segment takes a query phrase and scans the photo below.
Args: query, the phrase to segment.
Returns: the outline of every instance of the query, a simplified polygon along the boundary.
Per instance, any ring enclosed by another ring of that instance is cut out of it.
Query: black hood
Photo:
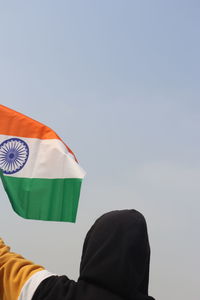
[[[154,298],[148,296],[149,267],[150,257],[150,249],[147,230],[146,222],[142,214],[134,210],[123,210],[121,211],[115,211],[107,213],[98,219],[89,231],[85,239],[81,261],[79,282],[84,281],[96,285],[117,295],[124,299],[137,300],[149,300]]]

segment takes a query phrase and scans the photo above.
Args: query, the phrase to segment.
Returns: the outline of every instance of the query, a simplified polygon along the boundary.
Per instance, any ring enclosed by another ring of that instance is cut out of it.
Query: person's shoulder
[[[77,283],[72,280],[71,280],[65,275],[59,276],[57,275],[53,275],[41,281],[34,293],[33,298],[32,296],[31,300],[41,300],[45,299],[52,300],[59,300],[68,299],[68,296],[74,291],[75,291],[76,284]],[[48,294],[48,299],[47,297]]]
[[[75,292],[76,297],[72,300],[103,300],[124,300],[123,298],[109,290],[101,286],[94,283],[88,282],[84,280],[79,280],[76,285],[76,294]]]

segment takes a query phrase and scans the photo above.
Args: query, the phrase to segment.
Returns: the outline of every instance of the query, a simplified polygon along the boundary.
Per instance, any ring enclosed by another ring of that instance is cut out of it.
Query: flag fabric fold
[[[74,154],[71,150],[52,129],[24,115],[2,105],[0,105],[0,175],[4,186],[14,211],[21,216],[28,219],[75,222],[77,211],[82,180],[85,175],[85,171],[80,167]]]

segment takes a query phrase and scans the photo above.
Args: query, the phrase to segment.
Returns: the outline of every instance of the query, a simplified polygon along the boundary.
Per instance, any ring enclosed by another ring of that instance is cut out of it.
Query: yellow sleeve
[[[44,268],[38,265],[36,265],[32,262],[27,260],[21,256],[15,253],[10,252],[10,248],[4,244],[3,240],[0,237],[0,300],[17,300],[23,286],[28,279],[35,273],[39,271],[44,270]]]

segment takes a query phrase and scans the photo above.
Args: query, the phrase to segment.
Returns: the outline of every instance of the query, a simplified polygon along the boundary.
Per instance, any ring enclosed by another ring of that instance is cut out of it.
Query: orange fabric
[[[0,300],[17,300],[23,286],[28,279],[35,273],[44,269],[44,268],[31,262],[27,260],[21,256],[15,253],[10,252],[10,248],[4,244],[4,243],[0,238]]]
[[[3,135],[15,136],[28,138],[47,139],[57,139],[61,140],[61,138],[50,128],[43,124],[24,115],[9,108],[2,105],[0,105],[0,134]],[[65,145],[68,150],[74,157],[76,161],[78,161],[77,160],[74,154],[70,148],[62,141]]]
[[[0,134],[5,135],[17,136],[30,138],[47,139],[60,139],[55,132],[46,126],[24,115],[13,110],[2,105],[0,105]]]

